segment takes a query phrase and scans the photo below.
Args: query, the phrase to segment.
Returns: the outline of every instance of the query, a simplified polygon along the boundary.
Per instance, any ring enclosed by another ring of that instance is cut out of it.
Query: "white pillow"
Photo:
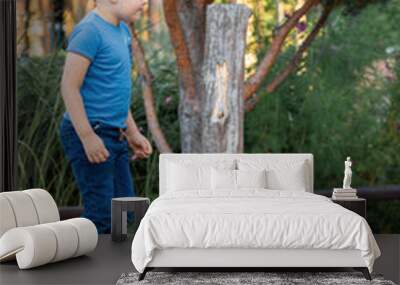
[[[293,165],[292,167],[273,169],[268,170],[267,173],[268,189],[280,190],[301,191],[305,192],[307,183],[305,172],[305,167],[304,162],[302,163]]]
[[[236,170],[236,174],[237,188],[267,188],[267,179],[266,170],[264,169],[262,170]]]
[[[187,166],[180,164],[169,162],[167,167],[168,167],[167,173],[168,173],[167,183],[167,187],[168,191],[174,191],[197,190],[207,190],[211,189],[210,167],[204,166],[199,166],[193,165]]]
[[[236,190],[236,184],[237,186],[236,179],[236,170],[228,169],[217,169],[213,167],[211,169],[211,181],[212,186],[211,186],[214,191],[217,190],[230,190],[228,191]]]
[[[269,161],[257,159],[238,159],[238,166],[239,170],[266,170],[267,184],[266,188],[276,190],[304,191],[306,191],[309,183],[307,175],[307,166],[306,161],[302,160],[296,161]]]
[[[242,188],[267,188],[267,179],[265,170],[253,170],[249,171],[243,170],[239,170],[221,169],[211,168],[211,182],[213,191],[227,190],[231,191],[238,190]]]
[[[197,190],[206,190],[211,191],[211,167],[218,169],[236,169],[236,159],[232,159],[204,160],[186,158],[184,159],[180,159],[168,160],[166,163],[166,183],[165,187],[167,192],[172,191]]]

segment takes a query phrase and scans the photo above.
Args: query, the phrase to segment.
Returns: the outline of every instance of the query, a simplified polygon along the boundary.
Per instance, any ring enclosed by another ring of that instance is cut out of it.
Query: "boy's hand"
[[[138,132],[124,132],[124,134],[127,140],[130,147],[134,152],[134,156],[132,156],[131,160],[138,159],[147,158],[152,152],[152,147],[149,141],[141,133],[137,131]]]
[[[92,133],[82,138],[81,138],[87,158],[92,163],[101,163],[105,161],[106,161],[109,156],[109,153],[104,144],[101,138],[95,133]]]

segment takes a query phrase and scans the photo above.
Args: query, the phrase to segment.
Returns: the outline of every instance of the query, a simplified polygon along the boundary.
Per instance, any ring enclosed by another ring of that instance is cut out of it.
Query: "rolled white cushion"
[[[6,232],[11,229],[17,227],[16,222],[12,207],[11,206],[9,201],[4,196],[0,195],[0,237]]]
[[[57,246],[55,255],[51,262],[56,262],[62,260],[67,259],[74,256],[78,248],[78,234],[75,229],[73,229],[71,223],[62,222],[58,222],[43,224],[43,226],[48,228],[53,231],[56,237]]]
[[[57,246],[56,238],[52,230],[42,225],[35,225],[37,226],[20,227],[9,230],[0,238],[0,260],[4,260],[2,259],[8,256],[7,260],[16,255],[17,262],[20,269],[26,269],[42,265],[51,262],[51,261],[55,255]]]
[[[88,219],[84,218],[72,218],[74,219],[65,220],[65,222],[70,223],[76,229],[78,236],[78,247],[74,255],[74,257],[88,253],[95,249],[97,245],[98,239],[98,234],[97,229],[93,222]]]
[[[21,192],[28,194],[32,200],[34,204],[39,221],[39,224],[55,222],[60,220],[59,212],[56,204],[54,200],[48,191],[41,189],[28,189]]]
[[[0,261],[8,260],[16,255],[17,262],[20,269],[26,269],[39,266],[47,263],[54,262],[73,257],[85,254],[95,249],[98,239],[97,231],[95,226],[90,220],[83,218],[78,218],[63,221],[26,227],[18,227],[7,231],[0,239]]]
[[[0,228],[0,237],[8,230],[15,227],[19,227],[30,226],[45,223],[59,221],[60,218],[57,206],[53,198],[46,190],[40,189],[28,189],[30,190],[4,192],[0,193],[0,211],[1,215]]]
[[[22,227],[34,225],[38,224],[39,222],[35,207],[31,197],[22,191],[11,191],[9,192],[4,192],[0,194],[2,196],[6,198],[9,202],[14,214],[17,227]]]

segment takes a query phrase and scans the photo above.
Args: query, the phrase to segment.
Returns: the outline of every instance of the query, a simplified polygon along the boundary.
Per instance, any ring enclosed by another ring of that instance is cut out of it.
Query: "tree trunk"
[[[181,69],[179,75],[180,79],[179,84],[179,95],[180,99],[178,111],[180,125],[181,153],[200,153],[202,149],[201,134],[201,99],[204,95],[204,88],[202,74],[201,70],[203,63],[205,28],[206,6],[208,1],[196,1],[176,0],[177,10],[178,17],[183,31],[184,39],[188,52],[191,68],[191,74],[182,74]],[[193,84],[187,84],[191,82],[186,77],[192,77]],[[178,63],[178,70],[180,65],[185,63]]]
[[[207,18],[204,62],[203,69],[203,73],[205,89],[205,93],[202,104],[202,152],[206,153],[211,152],[219,153],[224,152],[232,153],[243,152],[243,101],[244,59],[246,43],[246,36],[248,21],[252,11],[244,5],[234,4],[216,4],[208,6],[207,12]]]

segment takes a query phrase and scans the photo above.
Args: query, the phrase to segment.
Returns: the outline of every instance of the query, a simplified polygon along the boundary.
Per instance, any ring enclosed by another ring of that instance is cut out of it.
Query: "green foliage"
[[[338,7],[343,7],[344,9],[343,10],[344,14],[349,15],[356,15],[360,13],[366,7],[371,4],[374,4],[385,3],[391,0],[322,0],[321,3],[326,6],[331,5]]]
[[[290,76],[276,92],[267,95],[265,90],[260,92],[261,101],[254,110],[246,115],[245,128],[245,152],[310,152],[314,154],[315,172],[315,189],[329,189],[340,186],[342,182],[345,157],[350,155],[354,161],[353,186],[370,186],[388,184],[400,184],[400,106],[400,84],[398,79],[394,81],[386,78],[373,66],[384,60],[394,66],[393,71],[400,79],[400,68],[399,54],[386,52],[399,48],[400,34],[396,32],[397,24],[400,20],[400,1],[393,1],[389,4],[368,6],[359,16],[349,17],[338,11],[333,14],[321,37],[314,42],[307,54],[302,71]],[[386,203],[388,211],[382,212],[384,201],[369,208],[369,213],[377,211],[379,215],[371,215],[369,220],[375,230],[400,232],[400,218],[399,203]],[[294,49],[289,47],[274,68],[274,74],[285,65],[287,59],[293,55]],[[388,224],[382,224],[381,220],[392,221]]]

